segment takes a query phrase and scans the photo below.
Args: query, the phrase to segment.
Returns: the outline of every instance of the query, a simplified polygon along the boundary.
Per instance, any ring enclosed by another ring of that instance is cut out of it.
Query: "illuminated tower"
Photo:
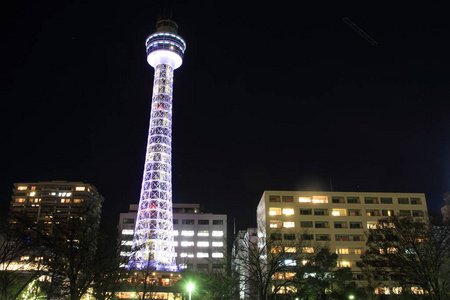
[[[138,269],[150,268],[159,270],[176,271],[175,255],[172,232],[173,228],[172,203],[172,166],[171,162],[172,120],[172,108],[173,76],[174,70],[181,66],[186,45],[184,41],[177,33],[177,24],[170,20],[161,20],[156,23],[156,32],[148,37],[146,41],[147,57],[148,63],[155,69],[148,140],[141,192],[133,242],[133,253],[131,259],[130,267]]]

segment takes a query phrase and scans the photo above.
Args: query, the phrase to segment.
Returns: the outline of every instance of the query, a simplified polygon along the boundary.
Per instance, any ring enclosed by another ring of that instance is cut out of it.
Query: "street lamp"
[[[189,293],[189,300],[191,300],[191,294],[195,287],[193,283],[188,283],[187,288],[187,289]]]
[[[354,295],[349,295],[348,299],[352,300],[356,298],[355,297]]]

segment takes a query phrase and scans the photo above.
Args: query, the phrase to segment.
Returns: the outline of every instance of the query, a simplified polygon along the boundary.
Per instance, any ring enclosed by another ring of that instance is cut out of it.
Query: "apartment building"
[[[337,267],[350,267],[354,273],[354,279],[358,280],[363,278],[359,268],[361,259],[360,255],[364,253],[366,242],[365,231],[375,227],[380,219],[395,215],[417,217],[423,217],[427,215],[427,207],[424,193],[380,193],[358,192],[326,192],[304,191],[265,191],[257,207],[257,218],[258,234],[261,241],[267,236],[272,240],[278,240],[282,243],[292,242],[300,236],[304,239],[310,241],[312,245],[325,245],[338,255]],[[305,247],[295,251],[314,251],[313,247]],[[394,293],[396,292],[383,290],[383,293]]]
[[[41,181],[39,182],[28,182],[14,183],[10,212],[10,217],[13,222],[13,216],[25,216],[36,223],[43,224],[48,234],[52,234],[53,226],[74,218],[87,219],[97,225],[99,224],[103,198],[93,185],[80,182],[56,181]]]
[[[227,216],[223,214],[204,213],[200,204],[179,204],[173,203],[174,242],[176,255],[176,262],[179,267],[183,269],[188,269],[203,272],[223,272],[226,267],[225,263],[227,246],[226,240],[227,234]],[[138,204],[131,204],[128,213],[121,213],[118,227],[120,243],[123,247],[121,254],[123,256],[130,256],[132,249],[133,237],[136,217],[138,208]]]

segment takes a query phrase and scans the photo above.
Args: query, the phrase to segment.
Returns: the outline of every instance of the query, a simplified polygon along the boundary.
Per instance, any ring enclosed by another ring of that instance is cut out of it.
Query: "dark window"
[[[347,203],[354,204],[356,203],[360,203],[359,197],[347,197]]]
[[[412,216],[415,217],[422,217],[424,216],[424,212],[420,210],[413,210],[412,212]]]
[[[222,269],[223,268],[223,264],[212,264],[212,268],[215,269]]]
[[[269,196],[269,202],[280,202],[280,196]]]
[[[364,200],[366,204],[377,204],[378,202],[378,198],[376,197],[365,197]]]
[[[409,198],[398,198],[398,204],[409,204]]]
[[[134,224],[134,219],[130,218],[124,218],[123,220],[123,224]]]
[[[338,241],[349,241],[349,235],[342,235],[336,234],[335,236],[335,240]]]
[[[334,228],[347,228],[347,223],[345,222],[334,222]]]
[[[293,196],[282,196],[282,202],[293,202]]]
[[[270,236],[271,240],[282,240],[282,234],[280,233],[272,233]]]
[[[301,227],[307,228],[308,227],[313,227],[313,222],[311,221],[301,221],[300,223]]]
[[[178,224],[178,219],[174,219],[173,222],[173,224],[176,224],[174,225]]]
[[[303,234],[302,237],[304,240],[313,240],[314,238],[313,234]]]
[[[194,220],[192,219],[193,220],[189,219],[183,219],[182,222],[183,225],[194,225]]]
[[[356,235],[352,237],[352,240],[355,241],[364,241],[364,236],[360,235],[356,236],[358,235]]]
[[[410,198],[411,205],[412,204],[421,204],[421,199],[419,198]]]
[[[197,268],[200,269],[208,269],[208,264],[197,264]]]
[[[213,220],[213,225],[223,225],[223,220]]]
[[[314,215],[328,215],[328,214],[326,209],[314,209]]]
[[[392,198],[388,197],[381,197],[380,199],[382,204],[392,204],[393,202],[392,203]]]
[[[411,216],[411,211],[409,210],[400,210],[399,213],[400,216]]]
[[[345,201],[344,197],[332,197],[332,203],[345,203]]]
[[[209,225],[209,220],[198,220],[198,225]]]
[[[312,213],[312,209],[300,209],[300,214],[303,215],[311,215]]]
[[[330,239],[329,235],[327,234],[316,234],[316,240],[319,241],[329,241]]]
[[[362,228],[362,223],[360,222],[350,222],[350,228],[353,229],[358,229]]]
[[[328,222],[315,222],[315,228],[329,228]]]
[[[284,234],[284,240],[295,240],[295,234]]]

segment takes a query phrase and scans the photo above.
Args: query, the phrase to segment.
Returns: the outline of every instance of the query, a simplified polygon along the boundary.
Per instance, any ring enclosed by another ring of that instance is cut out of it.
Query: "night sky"
[[[154,71],[146,62],[145,38],[154,32],[157,18],[171,15],[187,45],[183,66],[175,71],[173,135],[173,202],[178,203],[201,203],[208,212],[228,214],[230,223],[235,217],[237,230],[256,225],[256,207],[264,190],[330,190],[331,183],[334,191],[389,192],[425,192],[431,212],[443,206],[442,193],[450,189],[450,23],[444,7],[430,5],[385,7],[377,2],[341,5],[318,2],[314,4],[300,3],[295,6],[286,3],[254,4],[230,1],[112,1],[15,1],[1,10],[1,125],[0,198],[3,211],[7,210],[14,182],[57,180],[79,181],[94,184],[105,198],[103,218],[115,227],[119,212],[126,212],[129,204],[138,202],[143,169]],[[378,43],[373,45],[344,22],[342,18],[348,18]]]

